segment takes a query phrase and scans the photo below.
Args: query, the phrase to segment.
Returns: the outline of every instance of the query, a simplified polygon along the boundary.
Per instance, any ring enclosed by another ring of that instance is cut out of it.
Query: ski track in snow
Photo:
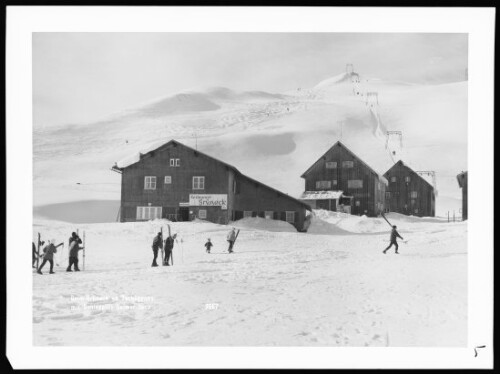
[[[381,253],[388,243],[388,227],[379,226],[376,219],[328,217],[323,211],[322,218],[351,230],[346,235],[337,235],[327,231],[315,234],[259,230],[251,227],[242,228],[233,254],[226,254],[228,227],[204,222],[170,223],[180,239],[174,247],[174,266],[151,268],[152,255],[151,242],[154,235],[166,221],[80,225],[78,229],[86,231],[86,269],[78,273],[65,273],[67,247],[56,255],[56,274],[49,276],[47,264],[43,276],[33,273],[33,341],[35,345],[130,346],[452,346],[465,346],[467,342],[467,276],[466,223],[448,223],[434,219],[402,218],[395,215],[392,219],[408,243],[400,243],[400,255],[395,255],[393,249],[385,255]],[[74,227],[66,223],[38,220],[33,229],[42,233],[42,237],[66,241]],[[81,300],[73,299],[86,296],[105,297],[110,299],[87,303],[102,309],[84,309]],[[121,295],[132,297],[151,297],[152,301],[122,301]],[[214,244],[211,254],[205,253],[203,245],[209,236]],[[218,309],[207,309],[207,304],[218,304]],[[331,227],[319,225],[323,231]]]

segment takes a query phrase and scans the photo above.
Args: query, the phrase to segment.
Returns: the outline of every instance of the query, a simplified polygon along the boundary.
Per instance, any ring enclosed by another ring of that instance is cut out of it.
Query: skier
[[[32,242],[32,268],[36,268],[36,266],[35,264],[38,257],[37,249],[35,244],[36,243]],[[40,244],[42,246],[46,243],[43,241],[41,241]],[[41,255],[40,256],[41,258]]]
[[[395,244],[395,253],[398,254],[398,248],[397,237],[398,237],[402,239],[404,238],[396,231],[397,227],[398,226],[394,225],[392,227],[390,239],[390,245],[382,252],[385,254],[387,250],[391,248],[393,244],[394,246]]]
[[[165,241],[165,256],[163,260],[163,265],[166,266],[170,266],[169,262],[174,245],[174,241],[176,238],[177,234],[175,234],[172,236],[169,235]]]
[[[78,245],[82,243],[82,241],[79,237],[74,231],[72,235],[69,240],[70,240],[69,253],[69,264],[66,270],[68,272],[72,272],[71,268],[74,264],[74,271],[81,271],[78,267],[78,251],[84,249]]]
[[[211,239],[209,238],[208,237],[206,244],[205,242],[206,252],[209,253],[210,253],[211,247],[214,245],[211,243]]]
[[[43,257],[43,261],[37,271],[38,274],[43,274],[41,270],[48,261],[50,265],[50,274],[54,274],[53,267],[54,263],[53,261],[53,257],[54,253],[57,253],[57,249],[58,247],[63,245],[63,243],[61,243],[56,246],[55,243],[55,239],[50,240],[52,241],[48,241],[48,245],[44,247],[43,251],[44,253]]]
[[[157,261],[158,251],[161,248],[163,248],[163,244],[162,233],[160,232],[158,232],[157,237],[156,235],[153,241],[152,248],[154,255],[153,261],[151,266],[153,267],[157,267],[158,265],[156,261]]]
[[[234,226],[230,232],[229,232],[227,236],[227,240],[229,243],[228,251],[229,253],[233,253],[233,250],[232,250],[234,243],[236,239],[236,234]]]

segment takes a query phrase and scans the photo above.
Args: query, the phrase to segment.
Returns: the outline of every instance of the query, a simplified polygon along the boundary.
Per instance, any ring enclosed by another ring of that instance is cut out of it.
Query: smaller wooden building
[[[433,186],[425,179],[400,160],[389,169],[384,175],[388,182],[388,186],[386,190],[386,212],[395,212],[407,215],[412,215],[422,217],[435,217],[435,191]]]
[[[387,180],[357,156],[342,143],[338,141],[300,176],[305,179],[305,190],[300,199],[315,208],[343,212],[358,215],[377,216],[384,211],[385,195]]]
[[[467,190],[468,178],[468,172],[466,171],[457,175],[457,179],[459,186],[462,190],[462,220],[467,220],[468,218],[468,211],[467,207],[468,205],[467,198],[468,194]]]

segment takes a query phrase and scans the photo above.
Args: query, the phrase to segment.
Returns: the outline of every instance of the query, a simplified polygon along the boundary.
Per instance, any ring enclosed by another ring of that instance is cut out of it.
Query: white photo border
[[[280,7],[98,7],[17,7],[7,7],[6,56],[7,212],[7,356],[15,369],[57,368],[493,368],[493,119],[495,8],[432,8]],[[32,178],[32,32],[253,32],[375,32],[400,33],[469,33],[468,151],[469,183],[468,259],[468,346],[463,348],[410,348],[276,347],[39,347],[33,346],[32,317],[32,270],[26,266],[31,237],[33,201]],[[474,346],[486,345],[475,358]]]

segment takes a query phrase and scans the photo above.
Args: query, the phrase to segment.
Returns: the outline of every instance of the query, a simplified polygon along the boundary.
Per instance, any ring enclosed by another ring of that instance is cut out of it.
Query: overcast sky
[[[468,42],[465,34],[287,33],[33,33],[33,116],[35,126],[44,126],[90,122],[158,97],[174,94],[183,90],[211,86],[222,86],[237,90],[259,90],[271,92],[281,92],[302,87],[311,87],[322,80],[345,71],[345,63],[352,63],[356,72],[369,77],[421,83],[441,83],[462,80],[467,63]]]

